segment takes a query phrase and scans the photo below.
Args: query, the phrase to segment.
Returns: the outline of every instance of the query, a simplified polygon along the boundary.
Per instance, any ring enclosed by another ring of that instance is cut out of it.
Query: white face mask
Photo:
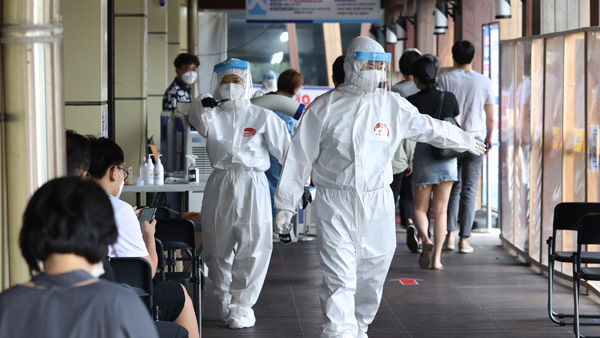
[[[113,182],[119,186],[118,193],[117,192],[116,198],[119,199],[121,194],[123,190],[124,184],[124,180],[119,171],[118,171],[119,169],[117,168],[117,174],[118,172],[120,179],[121,177],[121,182],[122,183],[118,184],[115,182]]]
[[[368,93],[373,93],[377,88],[380,82],[385,79],[385,75],[384,71],[376,70],[370,70],[366,71],[359,71],[359,78],[357,81],[357,85],[364,91]]]
[[[227,84],[220,85],[219,92],[223,99],[228,99],[232,101],[244,98],[244,89],[243,85],[234,83],[231,83]]]
[[[184,82],[189,85],[193,84],[196,80],[198,75],[197,74],[195,71],[190,71],[183,74],[182,77],[183,82]]]
[[[91,276],[95,278],[97,278],[104,274],[105,272],[104,268],[103,267],[103,262],[101,261],[94,265],[92,270],[90,273]]]
[[[274,91],[276,90],[276,85],[277,83],[275,78],[267,78],[263,84],[265,88],[269,90]]]

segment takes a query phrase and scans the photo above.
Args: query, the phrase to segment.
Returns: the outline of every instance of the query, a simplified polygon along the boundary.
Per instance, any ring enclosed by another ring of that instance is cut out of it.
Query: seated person
[[[45,337],[49,338],[104,337],[124,337],[157,338],[158,334],[148,311],[138,296],[131,290],[110,282],[96,278],[102,271],[101,259],[106,256],[108,246],[116,242],[118,234],[111,205],[103,190],[95,183],[75,177],[66,177],[49,181],[33,195],[25,211],[19,242],[22,253],[29,267],[32,279],[24,284],[17,285],[0,294],[0,337]]]
[[[89,171],[91,155],[91,141],[95,137],[82,135],[73,130],[67,130],[66,134],[67,166],[67,175],[72,176],[78,176],[87,180],[90,176],[88,172]],[[188,337],[187,331],[178,324],[172,322],[162,321],[154,321],[160,338],[183,338]],[[115,282],[115,277],[107,255],[102,259],[104,272],[99,278]]]
[[[89,172],[91,176],[106,192],[113,207],[115,221],[119,232],[117,242],[109,247],[109,257],[141,257],[147,259],[155,272],[158,261],[154,238],[156,219],[150,223],[145,221],[140,224],[136,212],[140,211],[119,199],[121,193],[128,174],[124,169],[124,155],[122,150],[115,142],[103,137],[91,141],[91,150],[92,156]],[[154,281],[153,303],[160,308],[159,319],[175,322],[187,329],[190,338],[199,338],[199,330],[193,305],[191,299],[181,284],[173,281]]]

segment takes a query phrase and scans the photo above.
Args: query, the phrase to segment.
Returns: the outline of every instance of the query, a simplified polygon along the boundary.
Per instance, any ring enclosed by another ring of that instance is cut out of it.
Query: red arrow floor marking
[[[399,278],[401,279],[393,279],[389,281],[397,281],[401,283],[403,285],[419,285],[418,281],[424,281],[421,279],[403,278]]]

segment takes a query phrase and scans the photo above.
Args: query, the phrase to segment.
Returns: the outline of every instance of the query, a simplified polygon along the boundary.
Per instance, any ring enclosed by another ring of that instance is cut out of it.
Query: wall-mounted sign
[[[322,23],[330,22],[351,23],[379,23],[380,19],[380,11],[381,5],[380,0],[246,0],[246,22],[253,22]]]

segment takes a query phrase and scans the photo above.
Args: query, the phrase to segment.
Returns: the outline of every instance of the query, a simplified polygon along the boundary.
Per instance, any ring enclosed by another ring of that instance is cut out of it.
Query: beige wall
[[[540,30],[541,34],[560,32],[590,26],[590,0],[547,0],[545,1],[540,1],[540,17],[541,15]]]

